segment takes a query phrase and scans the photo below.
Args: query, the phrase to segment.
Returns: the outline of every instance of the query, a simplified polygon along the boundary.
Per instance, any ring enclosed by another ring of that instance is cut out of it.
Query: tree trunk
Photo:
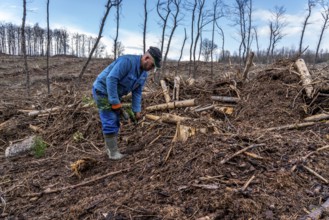
[[[25,30],[26,12],[26,0],[23,0],[23,12],[22,25],[21,29],[22,37],[22,52],[24,59],[24,70],[26,77],[26,86],[28,98],[30,95],[30,76],[27,62],[26,45]]]
[[[112,0],[108,0],[106,7],[106,11],[101,22],[101,24],[98,36],[94,45],[90,53],[88,58],[81,71],[79,75],[79,79],[80,81],[82,77],[93,55],[95,51],[102,36],[102,34],[105,23],[106,20],[110,10],[113,5],[111,1]],[[120,0],[119,2],[120,4],[122,0]]]

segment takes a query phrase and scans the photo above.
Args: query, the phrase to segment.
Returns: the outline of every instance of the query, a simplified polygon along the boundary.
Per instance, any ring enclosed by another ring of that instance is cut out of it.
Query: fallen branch
[[[275,127],[264,129],[266,131],[283,130],[284,129],[296,129],[304,127],[311,126],[317,123],[315,122],[305,122],[303,123],[292,124],[276,127]]]
[[[84,186],[97,181],[108,177],[111,176],[124,172],[129,170],[129,168],[125,169],[108,173],[108,174],[103,175],[91,180],[87,181],[74,185],[72,185],[60,188],[52,189],[48,188],[45,190],[39,193],[35,193],[24,195],[27,197],[31,197],[40,196],[44,194],[48,194],[55,193],[71,189],[74,189],[79,187]]]
[[[211,96],[211,99],[215,101],[227,102],[232,103],[237,103],[240,99],[236,97],[219,96],[218,96]]]
[[[304,168],[311,173],[323,181],[328,184],[329,182],[328,180],[323,177],[315,171],[308,167],[304,165],[303,164],[303,168]]]
[[[241,189],[241,191],[245,191],[255,177],[255,175],[253,175],[244,185]]]
[[[223,164],[227,162],[233,158],[246,151],[252,148],[261,146],[265,146],[265,144],[255,144],[251,145],[247,147],[242,149],[235,153],[231,156],[225,159],[225,158],[219,163]]]
[[[318,121],[322,120],[329,119],[329,114],[327,113],[323,113],[319,114],[311,116],[305,118],[304,121]]]
[[[181,101],[171,102],[157,105],[151,106],[146,107],[145,111],[155,111],[160,110],[171,109],[183,107],[188,107],[195,106],[196,104],[196,100],[194,99],[188,99],[190,100],[185,100]]]

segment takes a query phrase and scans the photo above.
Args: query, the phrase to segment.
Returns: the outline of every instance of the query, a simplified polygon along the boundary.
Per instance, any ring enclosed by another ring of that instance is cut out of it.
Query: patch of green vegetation
[[[73,134],[73,139],[75,142],[79,142],[83,140],[84,138],[82,133],[78,131]]]
[[[47,147],[47,143],[45,143],[41,137],[37,136],[34,138],[34,142],[32,147],[34,155],[36,158],[40,158],[44,156],[45,155],[45,151]]]
[[[94,99],[88,96],[84,95],[82,98],[82,103],[87,106],[97,107],[96,106],[96,104],[94,100],[92,100]]]

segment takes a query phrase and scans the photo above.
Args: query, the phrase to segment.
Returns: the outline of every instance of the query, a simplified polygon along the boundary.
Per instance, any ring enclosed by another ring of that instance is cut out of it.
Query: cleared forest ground
[[[237,68],[215,63],[213,77],[210,73],[210,64],[200,63],[198,67],[198,77],[193,85],[189,85],[187,80],[188,64],[182,63],[178,68],[174,63],[164,71],[171,95],[174,74],[182,76],[179,100],[196,99],[199,106],[142,113],[159,116],[168,113],[191,118],[179,124],[195,129],[185,142],[172,140],[177,134],[178,125],[145,118],[137,124],[123,124],[119,142],[120,149],[127,155],[122,161],[109,161],[105,151],[96,107],[89,105],[91,94],[91,86],[98,73],[109,64],[109,60],[97,59],[90,63],[82,81],[78,84],[74,76],[78,74],[85,61],[81,58],[67,57],[54,57],[50,59],[51,95],[47,95],[45,59],[33,57],[28,60],[31,71],[32,97],[26,98],[25,81],[22,58],[2,55],[0,59],[0,85],[2,89],[0,107],[0,217],[6,219],[300,219],[329,199],[329,171],[328,148],[322,148],[329,145],[329,120],[314,121],[306,126],[299,126],[306,117],[329,111],[329,68],[327,63],[309,67],[313,78],[315,95],[313,99],[306,98],[300,79],[290,60],[281,60],[266,66],[256,64],[250,71],[250,80],[244,82],[236,78]],[[33,134],[39,136],[49,144],[43,157],[37,159],[32,152],[9,158],[4,157],[6,148],[13,142],[26,138]],[[146,87],[148,93],[143,99],[143,108],[165,102],[161,87],[153,83],[151,74]],[[230,104],[213,101],[210,96],[225,96],[239,98],[237,103]],[[89,162],[88,166],[77,174],[72,171],[71,164],[81,159]],[[22,110],[41,110],[60,107],[58,111],[40,114],[32,117]],[[222,113],[214,108],[197,111],[211,105],[231,107],[233,112]],[[329,218],[325,211],[319,219]]]

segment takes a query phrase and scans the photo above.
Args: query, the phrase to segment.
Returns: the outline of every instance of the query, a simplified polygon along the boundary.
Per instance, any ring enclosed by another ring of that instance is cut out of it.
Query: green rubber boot
[[[105,142],[107,151],[107,153],[110,159],[114,160],[118,160],[124,157],[124,155],[119,152],[117,145],[117,135],[115,134],[111,134],[107,135],[104,135]]]

